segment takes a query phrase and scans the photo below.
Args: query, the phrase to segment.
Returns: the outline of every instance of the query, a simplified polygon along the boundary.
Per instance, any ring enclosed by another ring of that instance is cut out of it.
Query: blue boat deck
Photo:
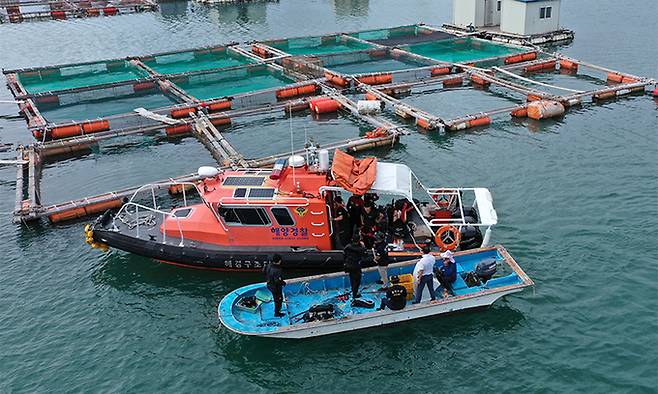
[[[279,318],[274,317],[274,303],[267,299],[271,296],[264,283],[250,285],[237,290],[226,298],[233,296],[231,302],[221,302],[219,311],[222,316],[232,315],[233,328],[242,332],[266,332],[275,330],[280,327],[303,324],[302,316],[312,306],[322,304],[333,304],[336,318],[370,313],[377,310],[386,292],[377,290],[382,286],[375,282],[380,278],[377,269],[364,271],[360,291],[362,300],[374,301],[374,308],[355,307],[351,305],[351,297],[349,279],[348,275],[324,275],[291,281],[284,289],[284,303],[282,311],[286,316]],[[504,260],[497,249],[489,249],[478,253],[456,256],[456,260],[458,272],[457,279],[453,284],[453,296],[464,296],[484,291],[484,290],[523,283],[522,279],[505,264],[497,264],[499,268],[497,275],[485,284],[468,287],[461,275],[474,271],[477,264],[481,261],[494,258],[498,263]],[[251,296],[264,299],[255,310],[246,310],[237,306],[237,301],[241,298]],[[412,274],[416,264],[396,264],[388,268],[388,276],[396,275]],[[426,291],[421,302],[430,301]],[[443,291],[439,291],[436,298],[441,299]],[[435,267],[442,263],[437,259]],[[413,301],[408,299],[407,306]]]

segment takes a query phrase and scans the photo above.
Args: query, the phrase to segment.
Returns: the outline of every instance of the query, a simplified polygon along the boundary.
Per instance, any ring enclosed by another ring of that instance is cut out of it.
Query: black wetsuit
[[[406,301],[407,293],[406,288],[401,285],[397,284],[390,287],[386,292],[386,298],[382,299],[380,307],[382,310],[386,307],[392,310],[399,310],[403,309],[406,305]]]
[[[340,248],[344,248],[349,242],[352,237],[352,224],[347,210],[342,206],[338,206],[333,214],[334,218],[342,216],[342,220],[333,222],[337,224],[338,240],[341,244],[336,247]]]
[[[351,243],[344,248],[344,263],[345,271],[349,274],[353,298],[357,298],[361,281],[362,272],[361,263],[365,256],[366,248],[360,243]]]
[[[285,284],[285,282],[282,277],[282,271],[281,266],[273,263],[270,263],[265,266],[264,270],[266,277],[267,287],[272,293],[275,305],[275,314],[277,315],[281,313],[281,309],[283,300],[282,289]]]

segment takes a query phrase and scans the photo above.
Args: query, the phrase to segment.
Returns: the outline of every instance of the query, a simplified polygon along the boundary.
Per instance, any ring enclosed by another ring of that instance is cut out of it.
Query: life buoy
[[[444,225],[437,230],[435,234],[434,240],[437,245],[442,251],[451,250],[455,250],[459,244],[461,235],[459,230],[456,226],[450,225]]]

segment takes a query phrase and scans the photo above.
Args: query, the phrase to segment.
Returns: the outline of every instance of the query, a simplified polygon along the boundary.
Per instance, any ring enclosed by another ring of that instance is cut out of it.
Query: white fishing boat
[[[349,294],[349,276],[344,273],[333,273],[288,280],[284,290],[284,317],[275,317],[272,296],[265,283],[248,285],[233,291],[223,298],[218,307],[219,319],[224,326],[238,334],[280,338],[307,338],[381,326],[473,308],[488,306],[503,296],[518,292],[534,284],[504,248],[500,246],[481,248],[454,253],[457,269],[457,279],[452,285],[451,294],[437,293],[437,299],[431,302],[427,296],[419,303],[413,304],[410,296],[402,310],[377,309],[386,293],[379,290],[379,274],[375,267],[364,270],[362,282],[360,302],[354,304]],[[388,269],[389,276],[412,277],[416,261],[391,264]],[[485,278],[477,278],[478,265],[485,263],[491,264],[495,261],[495,274]],[[412,286],[409,282],[406,286],[411,291]],[[441,259],[437,259],[437,265],[441,264]]]

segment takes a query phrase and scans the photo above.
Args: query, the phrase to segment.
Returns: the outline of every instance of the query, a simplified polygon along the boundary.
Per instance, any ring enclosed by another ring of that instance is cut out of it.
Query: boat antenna
[[[294,155],[294,135],[293,131],[292,110],[292,104],[290,104],[289,113],[289,126],[290,130],[291,146],[291,160]],[[294,163],[290,163],[291,167],[292,167],[293,183],[293,187],[296,187],[297,185],[295,174],[295,168]]]

